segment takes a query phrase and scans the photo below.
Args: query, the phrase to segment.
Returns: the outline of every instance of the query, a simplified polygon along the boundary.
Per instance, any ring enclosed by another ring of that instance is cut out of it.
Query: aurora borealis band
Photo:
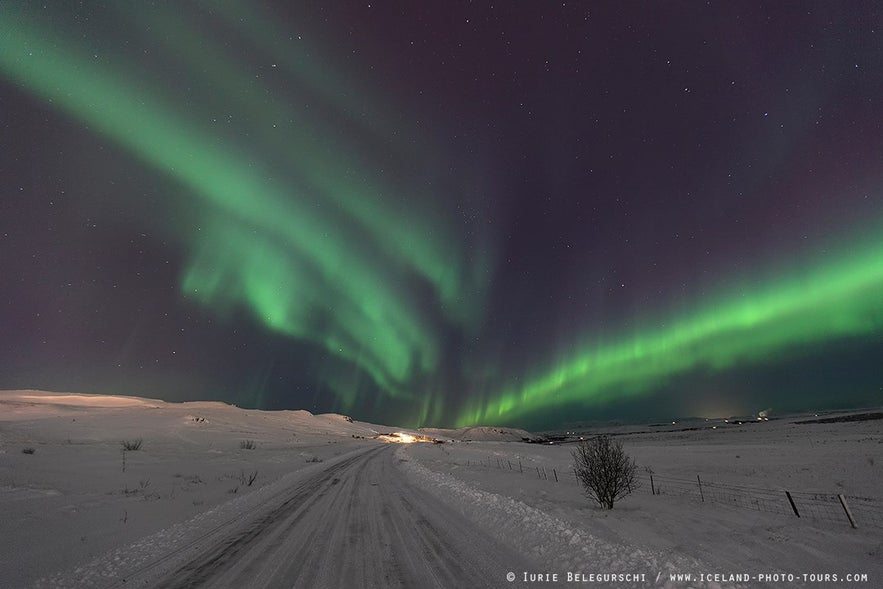
[[[795,12],[786,7],[704,5],[696,15],[665,6],[651,9],[424,4],[405,9],[343,2],[332,7],[227,1],[129,6],[3,4],[0,9],[0,147],[2,256],[0,386],[146,395],[171,399],[217,399],[253,407],[347,412],[366,420],[407,425],[510,425],[548,428],[581,421],[799,410],[883,404],[883,105],[883,42],[874,3]]]
[[[537,411],[552,396],[555,402],[591,403],[612,395],[642,394],[672,376],[703,366],[713,371],[721,371],[743,362],[757,362],[790,348],[847,337],[878,333],[883,327],[883,247],[882,241],[825,264],[819,265],[753,291],[745,291],[714,304],[698,308],[685,317],[674,318],[669,326],[640,332],[622,341],[589,348],[579,355],[564,361],[552,371],[463,415],[459,424],[492,423]]]

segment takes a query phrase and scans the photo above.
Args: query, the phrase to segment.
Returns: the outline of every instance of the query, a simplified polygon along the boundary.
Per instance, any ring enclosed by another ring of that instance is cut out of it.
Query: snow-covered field
[[[369,443],[352,436],[372,436],[376,432],[369,424],[350,423],[338,415],[313,416],[306,412],[273,412],[247,411],[219,403],[204,402],[179,404],[127,397],[50,394],[32,391],[0,392],[0,536],[4,557],[0,563],[0,587],[26,587],[49,573],[71,569],[115,549],[202,514],[264,487],[295,471],[321,468],[326,462]],[[123,452],[122,441],[132,441],[143,440],[140,450]],[[256,477],[249,487],[249,478],[256,472]]]
[[[642,487],[616,505],[614,511],[603,511],[586,498],[571,472],[571,446],[483,442],[409,446],[400,450],[409,474],[442,499],[458,505],[466,515],[500,537],[514,538],[542,569],[566,579],[567,572],[604,573],[646,572],[649,586],[661,585],[678,573],[719,575],[718,579],[750,578],[749,582],[732,583],[743,586],[844,586],[848,574],[868,575],[855,586],[883,587],[883,432],[880,421],[827,424],[798,424],[785,420],[700,431],[646,433],[616,436],[641,467],[652,467],[659,496],[651,494],[648,475],[642,476]],[[809,500],[816,493],[874,498],[867,511],[855,513],[859,528],[852,530],[839,502],[822,511]],[[786,489],[807,505],[803,517],[795,518],[787,501]],[[699,498],[697,475],[705,482],[706,502]],[[721,489],[729,491],[719,502],[707,495]],[[751,497],[761,498],[760,510],[751,504]],[[677,581],[670,586],[691,586]]]
[[[544,586],[557,584],[586,586],[689,587],[883,586],[883,514],[873,511],[883,504],[883,430],[880,421],[798,425],[789,420],[693,431],[618,432],[617,438],[641,466],[645,484],[607,512],[591,504],[573,479],[569,446],[495,441],[392,445],[369,438],[396,429],[301,412],[246,411],[218,403],[168,403],[145,399],[16,391],[0,393],[0,532],[4,557],[0,563],[0,586],[178,586],[176,579],[207,586],[285,586]],[[858,529],[851,528],[839,505],[825,510],[811,503],[812,494],[846,496],[855,508]],[[521,432],[482,430],[469,438],[520,439]],[[784,491],[793,493],[805,515],[798,519],[790,511]],[[651,467],[659,494],[651,494],[643,467]],[[705,486],[706,502],[691,485],[699,474]],[[123,452],[122,442],[142,439],[141,449]]]

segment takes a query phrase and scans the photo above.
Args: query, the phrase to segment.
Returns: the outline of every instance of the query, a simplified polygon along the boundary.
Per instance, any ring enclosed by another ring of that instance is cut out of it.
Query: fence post
[[[786,495],[793,510],[795,515],[800,519],[800,515],[791,495],[789,491],[785,491]]]
[[[510,461],[507,459],[508,464],[510,472],[512,469],[511,461]]]
[[[697,473],[697,478],[700,495],[701,501],[704,502],[704,495],[702,489],[701,480],[699,475]]]
[[[656,493],[653,478],[652,474],[650,474],[651,489],[651,493],[652,495],[656,495]]]
[[[548,480],[547,474],[545,468],[546,467],[542,467],[543,475],[544,480]]]
[[[523,473],[523,469],[521,460],[519,460],[519,467],[520,473],[524,474]]]
[[[541,478],[540,474],[539,467],[536,467],[537,475],[538,475],[538,479]]]
[[[558,479],[556,470],[553,467],[553,473],[555,480],[556,483],[560,482],[558,480]]]
[[[855,530],[857,526],[851,511],[848,506],[844,496],[841,494],[837,494],[838,498],[847,516],[851,526]]]

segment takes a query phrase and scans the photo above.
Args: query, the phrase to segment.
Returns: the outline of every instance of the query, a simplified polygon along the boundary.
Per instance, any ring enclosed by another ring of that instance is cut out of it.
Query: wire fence
[[[774,514],[824,521],[845,525],[883,527],[883,503],[882,499],[841,494],[797,491],[720,483],[702,479],[700,475],[691,480],[652,473],[641,473],[637,476],[640,491],[658,496],[681,497],[703,503],[710,503]],[[466,459],[465,466],[498,469],[518,474],[530,476],[553,483],[581,485],[576,473],[572,466],[542,464],[537,462],[491,455],[477,460]]]
[[[659,495],[682,495],[701,502],[715,503],[762,512],[849,524],[879,526],[883,527],[883,503],[878,499],[833,493],[806,492],[738,485],[728,485],[702,479],[697,475],[696,481],[653,474],[641,477],[652,493]]]

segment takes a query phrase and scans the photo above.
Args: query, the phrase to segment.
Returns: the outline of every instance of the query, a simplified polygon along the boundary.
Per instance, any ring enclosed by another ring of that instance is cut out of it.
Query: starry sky
[[[877,2],[609,2],[219,2],[0,3],[0,387],[141,395],[170,400],[216,399],[244,407],[346,412],[359,419],[413,426],[509,425],[548,430],[582,422],[723,416],[882,405],[883,399],[883,11]]]

